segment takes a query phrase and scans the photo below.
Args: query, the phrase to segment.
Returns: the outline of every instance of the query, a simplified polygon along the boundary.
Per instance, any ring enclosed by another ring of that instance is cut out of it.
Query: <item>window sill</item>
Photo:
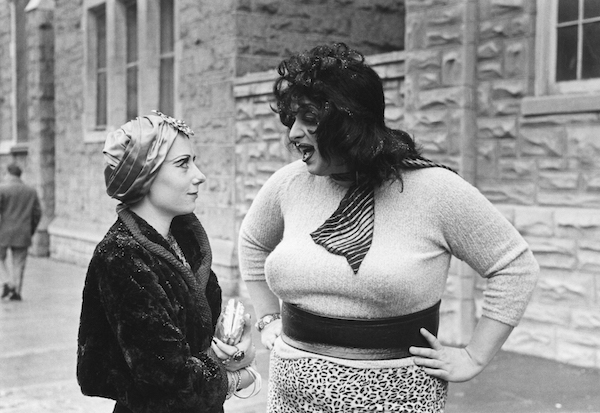
[[[523,116],[531,116],[553,114],[580,113],[583,112],[600,112],[600,92],[593,94],[583,94],[559,95],[528,97],[523,98],[521,107]]]
[[[26,155],[28,152],[28,147],[29,147],[28,143],[16,143],[12,141],[2,141],[0,144],[0,155]]]

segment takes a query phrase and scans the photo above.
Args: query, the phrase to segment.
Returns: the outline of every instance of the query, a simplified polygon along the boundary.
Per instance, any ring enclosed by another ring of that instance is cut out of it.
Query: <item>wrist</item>
[[[255,325],[256,329],[260,332],[269,324],[281,318],[281,314],[279,313],[270,313],[272,314],[267,314],[260,318]]]
[[[230,371],[227,372],[228,386],[226,398],[228,399],[240,388],[242,379],[241,373],[239,370],[237,371],[230,372]]]

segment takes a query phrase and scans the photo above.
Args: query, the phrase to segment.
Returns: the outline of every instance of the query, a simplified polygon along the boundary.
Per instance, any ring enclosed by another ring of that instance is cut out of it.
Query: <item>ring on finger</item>
[[[229,364],[230,360],[231,362],[231,358],[228,358],[221,360],[222,364],[226,365]]]
[[[245,357],[245,352],[242,350],[238,350],[237,352],[232,355],[232,359],[237,362],[238,362],[242,361]]]

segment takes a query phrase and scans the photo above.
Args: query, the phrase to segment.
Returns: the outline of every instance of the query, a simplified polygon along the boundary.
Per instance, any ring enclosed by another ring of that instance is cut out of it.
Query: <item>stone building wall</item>
[[[238,54],[236,67],[238,77],[247,73],[272,69],[285,57],[293,53],[312,48],[319,43],[344,42],[368,54],[373,54],[404,50],[404,2],[395,0],[324,0],[316,1],[294,0],[283,1],[273,0],[239,0],[237,11]]]
[[[85,38],[82,26],[82,2],[56,1],[54,17],[55,37],[55,127],[56,132],[55,155],[55,217],[49,227],[51,256],[55,258],[86,265],[96,244],[107,229],[114,214],[113,204],[104,193],[104,184],[102,170],[101,143],[84,143],[84,131],[83,127],[84,99],[83,67]]]
[[[12,71],[11,46],[11,22],[10,7],[5,1],[4,7],[0,7],[0,142],[3,142],[12,140],[12,107],[10,97],[12,93]]]

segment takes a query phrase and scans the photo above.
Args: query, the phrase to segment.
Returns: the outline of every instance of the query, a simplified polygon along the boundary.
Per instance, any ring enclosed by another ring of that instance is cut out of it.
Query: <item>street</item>
[[[115,402],[81,395],[75,376],[77,330],[85,268],[44,258],[30,257],[24,280],[22,302],[3,301],[0,305],[0,413],[64,413],[68,412],[99,413],[111,412]],[[446,413],[492,412],[600,412],[600,371],[575,367],[537,358],[504,352],[500,352],[483,373],[469,382],[450,385]],[[265,411],[268,352],[258,343],[257,363],[264,380],[263,389],[257,397],[245,400],[233,398],[225,403],[225,413],[257,413]]]

